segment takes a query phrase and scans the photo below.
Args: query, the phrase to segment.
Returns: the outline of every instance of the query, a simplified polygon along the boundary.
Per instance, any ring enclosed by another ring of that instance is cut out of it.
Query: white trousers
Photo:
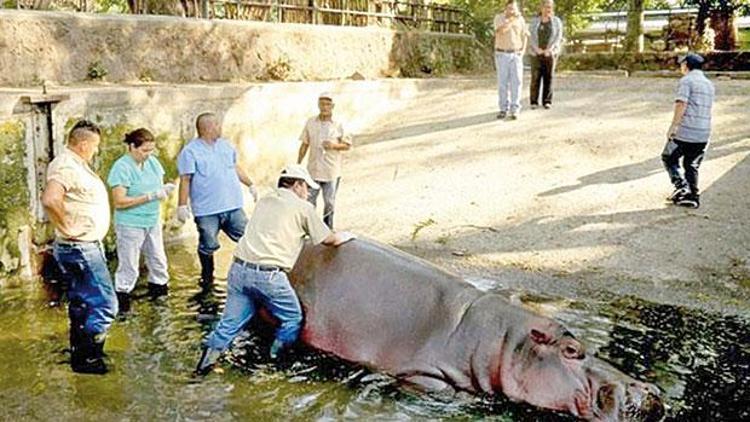
[[[115,275],[115,291],[129,293],[134,289],[139,273],[140,257],[142,252],[149,272],[148,282],[160,285],[166,285],[169,279],[166,256],[163,241],[161,223],[151,228],[142,228],[119,225],[115,226],[118,261],[118,265]]]

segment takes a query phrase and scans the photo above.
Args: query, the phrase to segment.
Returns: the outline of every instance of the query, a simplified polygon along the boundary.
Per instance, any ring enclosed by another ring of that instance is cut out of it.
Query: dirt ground
[[[744,313],[750,308],[750,114],[750,81],[716,80],[717,96],[714,112],[714,136],[701,170],[702,204],[697,211],[676,207],[664,202],[672,187],[659,159],[671,117],[676,79],[636,78],[562,75],[556,79],[554,106],[551,110],[524,110],[517,121],[496,121],[497,98],[492,78],[480,79],[425,94],[416,105],[390,115],[369,132],[355,137],[355,149],[348,153],[337,205],[336,226],[394,245],[471,278],[494,280],[510,288],[563,296],[634,295],[658,302]],[[523,103],[529,105],[526,80]]]

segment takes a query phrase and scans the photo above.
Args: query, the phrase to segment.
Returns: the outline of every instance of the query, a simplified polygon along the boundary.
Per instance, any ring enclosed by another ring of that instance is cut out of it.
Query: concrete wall
[[[257,84],[238,84],[119,86],[85,86],[54,89],[45,96],[38,90],[0,89],[0,149],[4,153],[0,162],[0,247],[0,274],[20,272],[29,275],[35,272],[34,257],[51,238],[52,233],[38,201],[51,151],[53,155],[64,148],[64,135],[77,118],[87,118],[100,124],[104,130],[102,144],[94,168],[105,179],[112,164],[126,150],[122,141],[125,132],[138,127],[147,127],[157,136],[158,155],[170,179],[177,179],[175,159],[184,142],[194,137],[194,119],[197,114],[208,110],[217,112],[223,117],[224,133],[235,145],[252,178],[261,185],[261,193],[271,188],[283,164],[296,160],[299,135],[306,119],[317,113],[317,94],[327,90],[335,94],[335,115],[345,123],[345,129],[354,134],[355,149],[358,134],[379,131],[378,122],[387,115],[411,107],[418,94],[425,90],[459,86],[472,82],[467,80],[423,79],[391,79],[375,81],[289,82]],[[192,223],[180,227],[175,220],[176,194],[162,206],[168,238],[194,235]],[[57,102],[51,108],[51,130],[47,123],[45,111],[38,106],[45,99]],[[106,242],[109,249],[113,248],[111,233]]]
[[[475,65],[475,58],[487,55],[478,51],[476,42],[470,36],[431,33],[399,32],[386,29],[188,19],[175,17],[108,15],[0,10],[0,86],[39,86],[45,80],[54,84],[66,84],[101,78],[109,82],[155,81],[180,83],[201,82],[229,82],[267,80],[326,80],[348,78],[357,73],[367,78],[407,75],[416,76],[423,72],[435,74],[469,70]]]

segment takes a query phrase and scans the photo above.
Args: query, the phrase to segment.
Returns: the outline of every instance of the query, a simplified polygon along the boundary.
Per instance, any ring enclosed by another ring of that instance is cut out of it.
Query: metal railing
[[[372,26],[413,29],[427,31],[449,33],[466,33],[467,11],[458,7],[434,3],[429,0],[180,0],[172,11],[149,9],[149,1],[130,1],[136,14],[160,14],[169,13],[186,17],[256,21],[365,27]],[[93,0],[18,0],[14,3],[18,9],[46,9],[88,11],[93,11]]]

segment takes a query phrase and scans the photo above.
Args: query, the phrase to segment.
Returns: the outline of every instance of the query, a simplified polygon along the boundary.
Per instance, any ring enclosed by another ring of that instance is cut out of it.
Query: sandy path
[[[495,121],[496,97],[492,80],[457,81],[454,88],[431,91],[379,123],[379,127],[357,138],[357,147],[346,157],[345,174],[337,205],[337,226],[384,241],[466,274],[508,279],[509,286],[526,274],[534,274],[531,288],[580,292],[583,283],[590,290],[608,290],[675,302],[707,301],[747,308],[750,283],[750,82],[716,80],[718,98],[714,114],[714,140],[701,170],[702,207],[694,211],[667,205],[663,199],[672,191],[659,157],[671,115],[675,79],[615,78],[568,76],[558,78],[553,110],[524,110],[518,122]]]

